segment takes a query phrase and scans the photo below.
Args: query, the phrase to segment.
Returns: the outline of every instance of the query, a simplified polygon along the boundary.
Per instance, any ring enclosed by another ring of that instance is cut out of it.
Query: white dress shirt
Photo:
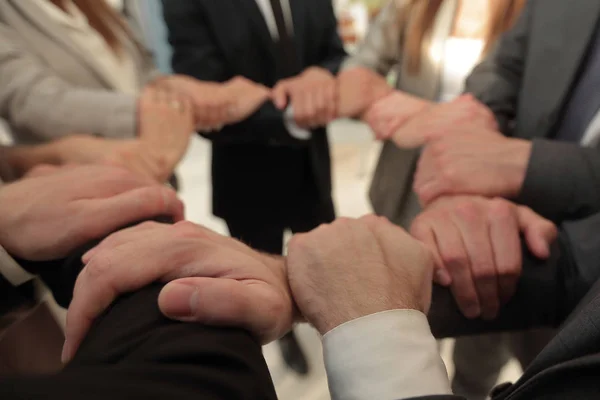
[[[293,109],[289,105],[284,114],[284,123],[286,128],[292,137],[301,140],[308,140],[311,136],[311,132],[307,130],[298,127],[294,120]],[[274,13],[269,0],[256,0],[258,6],[264,18],[273,39],[278,41],[279,35]],[[279,0],[281,3],[287,28],[291,35],[293,33],[293,20],[289,0]]]
[[[392,400],[431,395],[452,394],[445,366],[439,354],[437,344],[432,334],[426,317],[423,313],[413,310],[392,310],[363,317],[341,325],[324,335],[323,340],[324,358],[332,400]]]
[[[33,0],[23,0],[27,1],[35,1],[42,11],[64,28],[67,35],[82,51],[89,52],[93,57],[103,75],[111,84],[116,91],[134,95],[139,94],[140,89],[138,71],[133,58],[125,52],[115,52],[95,29],[91,27],[86,17],[71,0],[64,1],[67,13],[49,1]]]

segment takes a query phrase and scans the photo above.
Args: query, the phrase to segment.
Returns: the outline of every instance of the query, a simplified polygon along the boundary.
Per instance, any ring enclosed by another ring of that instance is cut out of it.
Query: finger
[[[166,266],[172,265],[170,250],[174,251],[171,246],[164,246],[165,236],[161,234],[151,234],[143,236],[145,243],[153,246],[163,246],[167,251],[156,253],[151,259],[138,251],[134,241],[124,246],[112,248],[110,252],[97,253],[86,266],[77,278],[74,291],[73,299],[69,307],[65,332],[66,340],[63,350],[63,363],[70,360],[93,322],[120,294],[133,291],[159,279],[167,272]]]
[[[288,89],[287,85],[283,83],[278,83],[274,88],[271,94],[273,102],[278,109],[283,110],[287,107],[288,103]]]
[[[232,326],[244,328],[262,337],[272,336],[264,330],[276,328],[270,325],[266,318],[265,307],[273,306],[273,303],[281,301],[273,290],[265,284],[253,285],[248,285],[236,280],[219,278],[193,277],[180,279],[167,284],[160,293],[158,301],[159,307],[166,317],[185,322],[197,322],[217,326]]]
[[[296,122],[299,127],[304,128],[311,128],[312,120],[315,115],[315,109],[314,104],[312,98],[312,94],[302,90],[297,92],[293,97]]]
[[[490,212],[490,241],[492,245],[498,276],[499,295],[502,304],[506,304],[514,295],[521,272],[522,262],[520,235],[516,217],[511,206],[502,200],[493,206]]]
[[[434,258],[435,263],[434,278],[434,282],[445,287],[449,287],[452,283],[452,278],[450,274],[446,269],[439,253],[438,246],[435,235],[432,229],[429,225],[418,227],[414,225],[410,232],[414,237],[424,243],[426,247],[430,250]]]
[[[58,166],[46,164],[42,164],[35,167],[28,172],[23,177],[23,179],[27,178],[31,178],[40,177],[51,175],[62,169]]]
[[[482,317],[489,320],[496,317],[500,306],[500,301],[498,291],[498,285],[497,272],[490,239],[488,220],[470,208],[463,208],[456,211],[452,218],[460,231],[464,245],[471,264],[471,272],[480,303]]]
[[[171,217],[175,221],[184,220],[184,205],[173,190],[164,186],[156,185],[152,186],[136,189],[108,198],[96,200],[89,200],[82,204],[81,215],[82,224],[79,228],[82,236],[91,239],[105,236],[120,228],[129,224],[161,216]]]
[[[338,85],[336,80],[334,83],[328,86],[328,89],[326,94],[328,110],[327,111],[327,124],[333,121],[337,118],[338,108]]]
[[[462,313],[468,318],[478,318],[481,314],[481,307],[471,271],[471,264],[459,229],[450,221],[443,223],[439,223],[433,226],[433,230],[439,253],[443,263],[446,269],[452,277],[452,284],[451,289],[458,306]]]
[[[520,206],[517,210],[520,230],[524,233],[529,250],[538,258],[545,259],[550,256],[550,245],[556,240],[558,233],[556,226],[551,222],[540,216],[527,207]]]
[[[330,90],[329,85],[325,85],[324,87],[318,88],[313,92],[312,101],[314,109],[315,114],[311,122],[311,126],[316,127],[322,127],[326,126],[329,121],[329,114],[330,114],[328,102],[330,101],[329,94]]]

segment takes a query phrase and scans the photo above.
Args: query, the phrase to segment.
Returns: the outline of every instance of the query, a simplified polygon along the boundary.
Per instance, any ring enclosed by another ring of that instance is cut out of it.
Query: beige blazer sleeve
[[[42,140],[51,140],[68,134],[79,133],[91,133],[110,138],[122,138],[134,136],[136,131],[137,101],[136,96],[113,92],[108,90],[88,89],[74,86],[59,77],[38,58],[26,51],[19,38],[12,29],[4,25],[0,25],[0,116],[10,121],[13,128],[34,132]]]
[[[388,74],[393,67],[400,64],[402,56],[403,24],[399,16],[408,3],[406,0],[390,0],[388,4],[383,8],[378,16],[369,28],[368,34],[357,49],[356,53],[345,61],[342,68],[345,69],[356,67],[364,67],[372,70],[384,76]]]

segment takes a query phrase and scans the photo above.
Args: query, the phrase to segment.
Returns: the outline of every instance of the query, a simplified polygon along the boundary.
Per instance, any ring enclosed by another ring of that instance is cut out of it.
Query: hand
[[[189,99],[174,92],[148,87],[143,92],[139,101],[139,139],[145,143],[157,153],[163,156],[166,164],[165,168],[172,171],[185,154],[189,144],[191,135],[194,130],[194,118],[192,105]]]
[[[0,206],[2,210],[9,210],[0,214],[0,243],[11,254],[17,257],[33,261],[45,261],[63,258],[76,248],[85,244],[94,239],[101,238],[121,227],[141,220],[161,216],[171,216],[176,220],[183,219],[183,205],[177,198],[173,191],[132,174],[119,168],[104,166],[75,166],[55,169],[44,169],[43,173],[34,170],[26,179],[4,186],[0,190]]]
[[[442,286],[450,286],[461,312],[468,318],[475,318],[481,316],[485,319],[492,319],[497,316],[500,306],[508,302],[515,292],[522,268],[522,255],[520,236],[522,232],[530,251],[539,258],[547,258],[550,254],[550,244],[556,239],[557,231],[555,226],[526,207],[517,206],[503,199],[487,199],[480,197],[443,197],[436,201],[414,220],[411,230],[413,236],[425,243],[435,256],[436,264],[435,281]]]
[[[429,252],[422,244],[409,236],[406,232],[380,217],[367,216],[357,220],[340,219],[329,225],[323,225],[310,233],[293,236],[289,246],[287,260],[289,281],[296,304],[303,315],[322,335],[345,322],[378,312],[394,309],[414,309],[427,313],[431,302],[433,262]]]
[[[233,104],[233,100],[224,91],[221,84],[213,82],[205,82],[188,76],[180,75],[173,75],[156,80],[151,86],[162,88],[172,92],[177,92],[191,99],[194,118],[194,127],[198,130],[204,132],[218,131],[226,124],[230,114],[230,109]]]
[[[286,278],[285,265],[281,259],[258,253],[240,242],[217,234],[203,227],[187,222],[170,225],[149,222],[114,234],[84,256],[85,268],[77,279],[73,299],[67,315],[66,342],[62,359],[70,360],[92,323],[120,294],[134,291],[156,281],[169,282],[161,291],[158,301],[159,307],[167,317],[187,322],[195,321],[207,324],[243,327],[254,333],[265,344],[282,336],[291,329],[294,316],[294,310]]]
[[[517,196],[521,189],[526,173],[527,167],[531,152],[531,142],[521,139],[507,138],[495,131],[483,130],[478,132],[459,134],[437,140],[426,146],[420,158],[415,176],[414,189],[418,195],[422,204],[426,205],[438,197],[445,195],[471,194],[492,197],[511,198]]]
[[[269,98],[270,92],[268,88],[260,84],[253,82],[246,78],[238,76],[225,83],[222,90],[230,105],[228,112],[226,124],[234,124],[240,122],[246,119],[256,112]]]
[[[393,92],[393,90],[388,84],[384,77],[367,68],[357,67],[340,72],[337,78],[338,84],[338,117],[360,117],[374,104],[381,99]]]
[[[319,67],[310,67],[298,76],[280,81],[272,90],[272,100],[277,108],[284,111],[290,104],[293,111],[295,123],[301,128],[312,128],[325,126],[337,117],[337,86],[335,77],[327,70]]]
[[[393,92],[382,98],[369,107],[362,119],[370,126],[378,140],[387,140],[405,123],[412,117],[420,112],[430,104],[428,102],[411,95],[398,91]]]
[[[177,157],[168,153],[169,148],[162,152],[158,149],[152,147],[139,139],[123,140],[107,139],[89,135],[72,135],[57,140],[47,145],[52,147],[51,153],[56,155],[56,161],[58,165],[77,164],[99,164],[115,166],[126,169],[145,178],[151,179],[159,183],[164,183],[171,175],[178,161]]]
[[[433,105],[423,110],[401,126],[391,137],[399,148],[416,148],[424,145],[429,142],[444,136],[448,136],[463,132],[476,132],[483,129],[497,130],[497,123],[493,114],[486,106],[480,103],[471,95],[467,94],[462,96],[451,102]]]

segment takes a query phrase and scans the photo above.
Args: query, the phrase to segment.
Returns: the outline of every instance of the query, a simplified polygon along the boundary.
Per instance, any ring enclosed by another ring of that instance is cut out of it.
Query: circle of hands
[[[502,136],[491,111],[468,94],[452,102],[435,105],[391,89],[385,80],[364,68],[352,68],[335,77],[320,68],[312,68],[269,89],[240,77],[219,85],[176,76],[147,87],[139,99],[138,137],[124,142],[126,150],[113,148],[110,164],[124,168],[93,166],[52,170],[35,170],[22,181],[3,187],[0,201],[23,205],[28,212],[0,217],[0,232],[22,232],[5,238],[2,245],[12,254],[25,259],[40,260],[59,258],[93,238],[102,237],[127,224],[157,216],[171,216],[176,225],[149,222],[112,234],[83,257],[85,267],[78,278],[68,316],[64,360],[71,359],[92,323],[116,297],[157,281],[166,283],[158,300],[161,311],[169,318],[220,325],[245,327],[264,343],[282,336],[299,320],[312,323],[322,335],[353,319],[391,309],[410,309],[426,313],[431,305],[432,281],[450,289],[462,313],[469,318],[494,318],[515,293],[522,267],[521,234],[530,252],[538,258],[547,258],[558,231],[552,223],[528,209],[503,199],[518,195],[531,149],[527,142]],[[264,255],[235,240],[183,220],[183,206],[173,191],[156,183],[167,178],[185,152],[193,130],[209,132],[246,119],[268,101],[281,110],[291,107],[294,121],[300,128],[315,128],[341,117],[358,117],[369,123],[377,139],[390,141],[404,150],[422,148],[413,186],[424,208],[408,233],[381,217],[343,218],[291,239],[287,258]],[[67,229],[55,228],[67,220],[76,225]],[[68,204],[54,209],[46,204]],[[28,196],[43,191],[45,196]],[[75,213],[82,218],[67,218]],[[108,139],[105,146],[116,145]]]

